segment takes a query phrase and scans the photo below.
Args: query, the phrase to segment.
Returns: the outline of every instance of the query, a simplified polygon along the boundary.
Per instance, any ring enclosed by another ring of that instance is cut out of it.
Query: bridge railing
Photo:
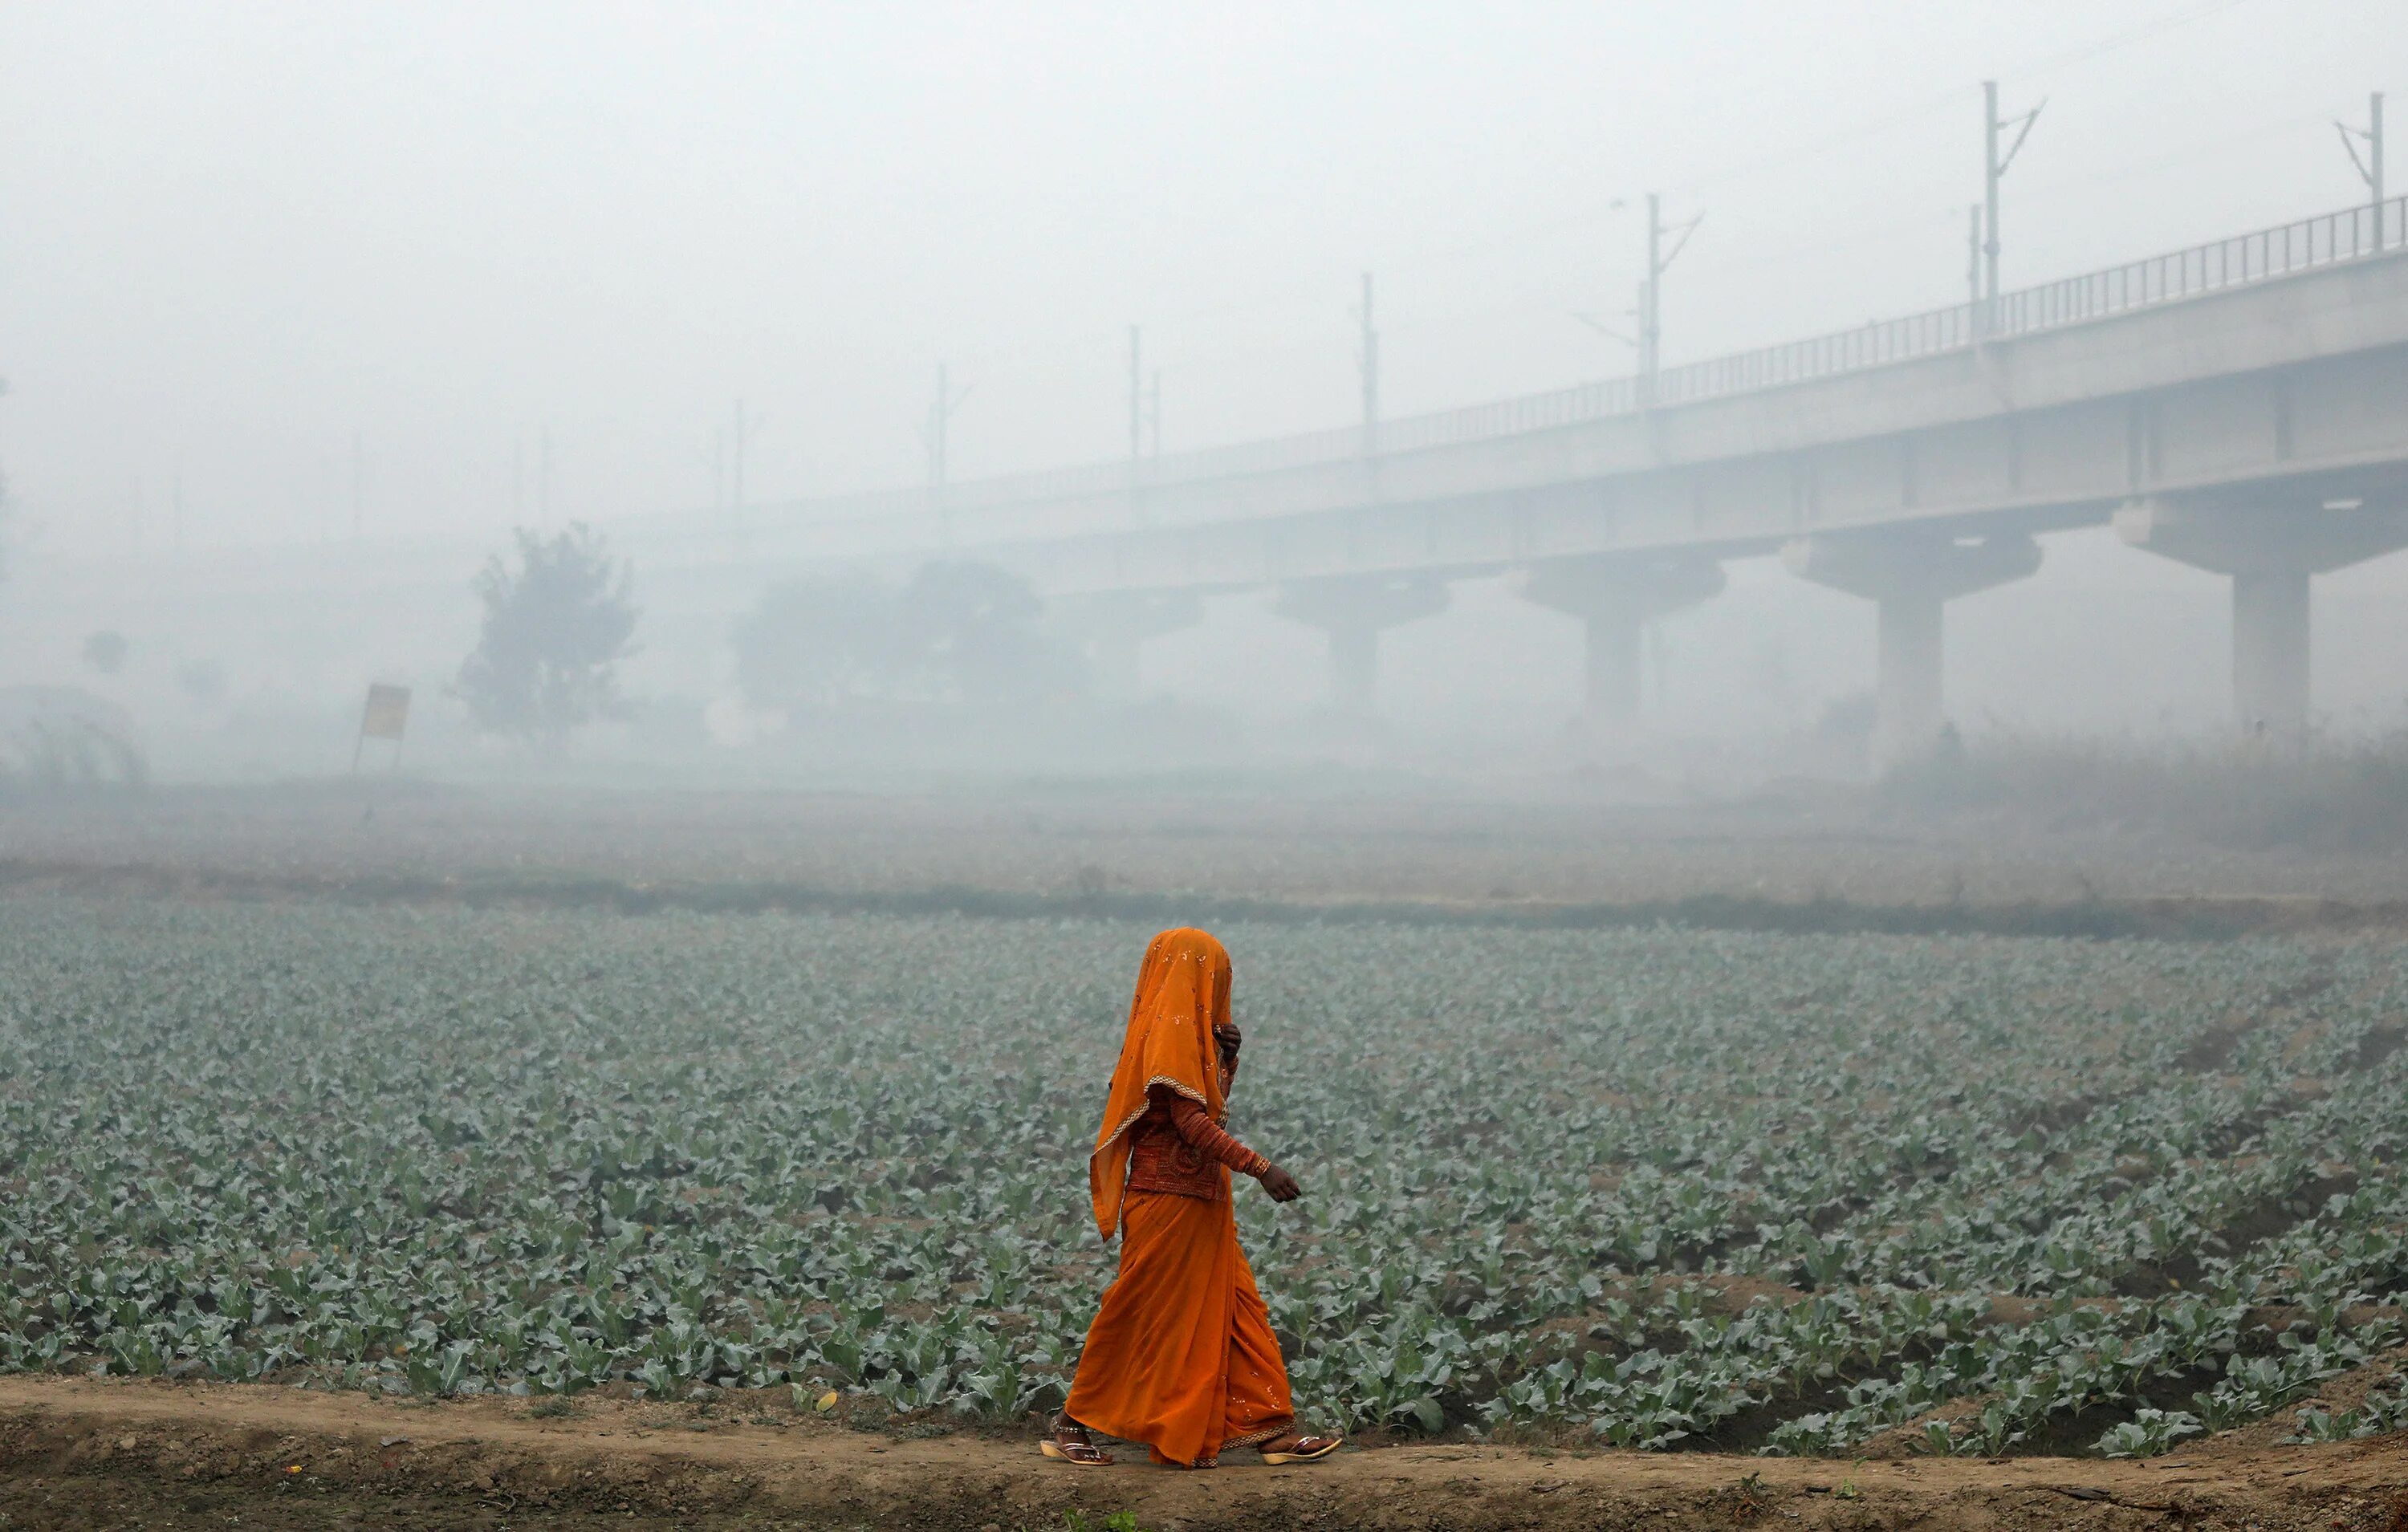
[[[2408,196],[2300,221],[2000,295],[1991,334],[2008,336],[2077,323],[2334,265],[2408,246]]]
[[[994,506],[1119,494],[1211,479],[1340,464],[1368,456],[1475,441],[1634,413],[1652,407],[1693,403],[1965,350],[1979,343],[2025,336],[2388,252],[2408,251],[2408,195],[2237,236],[2087,274],[1846,330],[1665,368],[1650,379],[1625,377],[1450,410],[1161,456],[1010,475],[940,487],[881,492],[809,503],[801,508],[815,520],[851,519],[919,511],[950,516]]]

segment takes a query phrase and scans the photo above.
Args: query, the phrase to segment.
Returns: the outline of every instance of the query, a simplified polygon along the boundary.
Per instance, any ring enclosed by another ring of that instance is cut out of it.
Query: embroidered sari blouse
[[[1147,1110],[1131,1131],[1131,1155],[1127,1192],[1159,1192],[1219,1201],[1226,1196],[1226,1183],[1220,1172],[1223,1167],[1235,1173],[1259,1176],[1271,1163],[1219,1126],[1197,1101],[1170,1087],[1159,1084],[1149,1087]]]

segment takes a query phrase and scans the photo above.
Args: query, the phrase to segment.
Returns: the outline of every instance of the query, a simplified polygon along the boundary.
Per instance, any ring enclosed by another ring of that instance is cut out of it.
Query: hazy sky
[[[316,538],[350,523],[354,439],[369,533],[494,532],[537,516],[547,436],[553,520],[705,507],[738,396],[761,417],[748,474],[752,500],[919,480],[923,423],[939,360],[968,388],[952,434],[956,478],[1125,451],[1127,324],[1142,323],[1168,450],[1353,421],[1357,273],[1375,271],[1388,412],[1435,408],[1628,370],[1629,352],[1570,317],[1627,308],[1639,272],[1643,193],[1664,189],[1670,218],[1706,217],[1666,286],[1668,362],[1954,301],[1963,292],[1965,206],[1979,193],[1979,79],[2001,76],[2010,110],[2050,101],[2006,188],[2009,286],[2344,205],[2360,193],[2329,124],[2386,88],[2408,117],[2408,7],[2396,0],[2026,0],[2022,3],[1356,5],[121,5],[10,1],[0,12],[0,451],[16,494],[16,537],[60,548],[166,547],[179,494],[193,543]]]

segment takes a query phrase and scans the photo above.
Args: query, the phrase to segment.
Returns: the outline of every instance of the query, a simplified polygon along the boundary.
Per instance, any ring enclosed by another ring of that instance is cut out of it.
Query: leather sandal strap
[[[1283,1458],[1309,1458],[1333,1449],[1343,1442],[1342,1437],[1313,1433],[1296,1435],[1288,1446],[1281,1447],[1273,1445],[1277,1439],[1258,1444],[1257,1450],[1267,1455],[1274,1455]]]
[[[1095,1466],[1106,1465],[1111,1462],[1111,1456],[1095,1443],[1086,1428],[1075,1422],[1059,1418],[1048,1434],[1054,1447],[1066,1460],[1081,1465]]]

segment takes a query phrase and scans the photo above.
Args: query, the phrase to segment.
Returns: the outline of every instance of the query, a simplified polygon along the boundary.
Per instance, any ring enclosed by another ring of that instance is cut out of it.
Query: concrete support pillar
[[[1323,630],[1327,638],[1329,702],[1334,710],[1351,716],[1369,716],[1375,709],[1379,634],[1384,629],[1436,614],[1448,605],[1449,590],[1440,578],[1418,576],[1335,577],[1294,582],[1280,589],[1271,606],[1276,614]]]
[[[1876,713],[1873,750],[1875,766],[1885,769],[1923,755],[1937,744],[1944,721],[1944,605],[1947,600],[2029,575],[2040,566],[2041,551],[2028,535],[2004,534],[1960,541],[1937,533],[1903,531],[1817,536],[1792,541],[1783,551],[1784,563],[1793,574],[1876,602],[1878,622]]]
[[[1147,640],[1197,624],[1203,617],[1203,602],[1195,591],[1134,591],[1059,599],[1051,605],[1053,618],[1076,637],[1095,680],[1097,694],[1109,700],[1132,701],[1141,694],[1140,651]]]
[[[2307,726],[2310,697],[2310,575],[2305,569],[2243,570],[2232,575],[2233,690],[2237,716],[2244,727],[2295,735]]]
[[[1379,628],[1366,623],[1340,623],[1326,627],[1328,664],[1327,682],[1329,701],[1335,711],[1367,716],[1375,710]]]
[[[1645,619],[1622,611],[1592,611],[1584,615],[1584,719],[1592,723],[1627,723],[1641,711],[1642,684],[1641,668]]]
[[[2344,494],[2291,506],[2245,505],[2209,496],[2136,500],[2119,509],[2113,520],[2127,543],[2232,579],[2232,684],[2236,724],[2245,733],[2303,737],[2311,718],[2310,578],[2408,546],[2408,508],[2398,504],[2372,505],[2363,496]]]
[[[1627,727],[1641,709],[1642,641],[1647,623],[1719,594],[1726,583],[1719,563],[1697,554],[1584,556],[1554,560],[1529,567],[1520,578],[1519,592],[1526,599],[1581,619],[1586,634],[1584,722],[1601,728]]]
[[[1944,720],[1944,602],[1923,589],[1892,593],[1877,599],[1876,719],[1878,734],[1876,754],[1885,760],[1899,759],[1938,740]]]

